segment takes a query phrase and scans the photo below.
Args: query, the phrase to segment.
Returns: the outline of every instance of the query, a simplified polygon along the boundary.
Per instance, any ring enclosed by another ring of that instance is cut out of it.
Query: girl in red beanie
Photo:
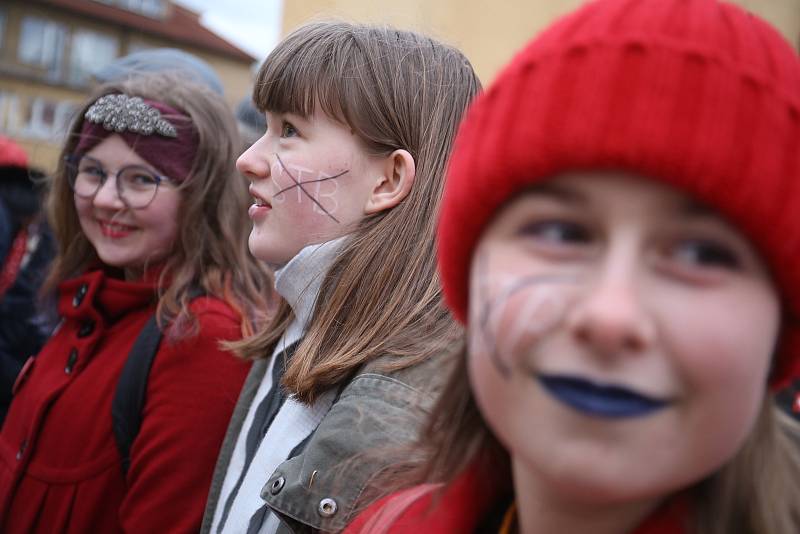
[[[797,424],[775,406],[773,390],[797,376],[800,368],[800,278],[797,269],[800,253],[800,62],[793,50],[766,24],[736,7],[713,0],[598,0],[558,22],[524,49],[472,108],[460,130],[449,171],[439,229],[440,270],[450,310],[469,327],[463,355],[429,421],[424,439],[410,456],[427,460],[398,467],[388,483],[408,487],[372,505],[347,529],[347,533],[487,532],[624,534],[711,533],[793,534],[800,532],[800,467]]]
[[[204,88],[163,74],[100,87],[79,112],[64,148],[62,162],[52,180],[49,196],[50,217],[60,248],[45,286],[57,294],[61,324],[39,354],[30,358],[15,382],[14,395],[0,438],[0,530],[5,533],[98,532],[197,532],[216,456],[248,365],[220,347],[220,342],[237,340],[251,332],[265,306],[269,277],[249,255],[244,238],[246,221],[241,215],[247,200],[245,185],[233,166],[237,147],[234,119],[221,98]],[[112,420],[112,399],[124,389],[122,376],[133,376],[124,365],[145,325],[156,335],[139,339],[148,343],[162,330],[164,339],[149,350],[155,352],[149,374],[139,385],[144,388],[141,407],[127,401],[119,406],[134,411]],[[117,423],[128,429],[139,420],[138,432],[126,432],[118,443]]]

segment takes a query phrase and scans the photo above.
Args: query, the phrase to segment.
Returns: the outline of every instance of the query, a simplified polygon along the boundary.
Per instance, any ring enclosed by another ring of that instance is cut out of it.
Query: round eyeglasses
[[[67,156],[65,160],[68,182],[75,195],[84,198],[93,198],[110,176],[115,176],[115,183],[118,196],[127,207],[134,209],[141,209],[147,207],[154,199],[161,182],[166,181],[170,184],[170,179],[155,173],[146,167],[139,165],[128,165],[119,169],[116,174],[107,172],[100,161],[86,155],[77,154]]]

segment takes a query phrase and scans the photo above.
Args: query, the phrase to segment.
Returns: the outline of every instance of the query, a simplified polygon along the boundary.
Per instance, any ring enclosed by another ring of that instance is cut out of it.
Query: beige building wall
[[[400,27],[418,30],[435,36],[462,49],[470,60],[484,84],[489,83],[502,65],[526,42],[555,18],[581,5],[586,0],[509,0],[491,3],[477,0],[406,0],[402,3],[395,0],[284,0],[283,34],[287,33],[308,20],[333,17],[366,22],[388,23]],[[774,24],[796,48],[800,45],[800,0],[735,0],[740,4]]]

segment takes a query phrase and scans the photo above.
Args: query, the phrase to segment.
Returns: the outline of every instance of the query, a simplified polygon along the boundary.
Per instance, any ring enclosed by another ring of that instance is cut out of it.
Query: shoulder
[[[220,373],[233,372],[236,376],[249,370],[249,364],[237,357],[223,346],[223,342],[239,340],[242,336],[240,319],[234,310],[224,301],[211,297],[199,297],[192,301],[189,308],[198,324],[185,336],[173,338],[168,329],[165,335],[155,361],[155,369],[166,370],[172,365],[183,366],[182,372],[190,372],[189,366],[205,368],[211,366]],[[244,380],[244,373],[240,378]]]
[[[219,324],[228,325],[234,324],[238,326],[240,323],[240,316],[228,303],[216,297],[204,296],[193,299],[188,308],[197,318],[203,326],[212,327]]]
[[[434,493],[441,486],[434,484],[421,484],[387,496],[374,503],[357,516],[355,520],[344,529],[343,534],[417,534],[424,525],[429,533],[431,528],[429,513]]]
[[[511,490],[508,486],[509,481],[504,479],[504,471],[485,461],[477,460],[447,484],[420,484],[391,494],[375,502],[358,515],[346,529],[343,534],[416,534],[420,532],[430,533],[475,532],[493,505],[511,500]]]
[[[443,386],[452,368],[453,357],[449,355],[440,355],[401,369],[392,369],[392,357],[388,356],[381,357],[363,366],[343,389],[340,399],[351,397],[382,397],[391,402],[400,402],[402,406],[413,405],[415,409],[420,408],[427,409]]]
[[[215,297],[202,296],[192,300],[188,308],[197,322],[195,328],[191,328],[189,334],[185,336],[179,336],[173,343],[180,346],[191,346],[201,344],[207,344],[216,340],[235,340],[241,338],[241,318],[228,303]],[[167,339],[171,339],[168,330]],[[173,324],[171,328],[177,326]]]
[[[323,531],[341,531],[363,503],[364,497],[376,475],[397,461],[418,436],[432,399],[422,381],[408,369],[398,372],[383,372],[369,365],[338,391],[330,391],[326,394],[334,397],[332,405],[299,454],[283,462],[275,471],[264,488],[279,487],[278,492],[267,491],[263,496],[271,508],[283,516]],[[334,510],[324,515],[318,511],[326,503]]]

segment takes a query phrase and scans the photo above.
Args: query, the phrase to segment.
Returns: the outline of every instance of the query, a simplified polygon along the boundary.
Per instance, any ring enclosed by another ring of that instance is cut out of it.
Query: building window
[[[42,97],[32,97],[13,92],[0,91],[0,131],[11,136],[27,139],[44,141],[58,146],[65,140],[68,127],[78,108],[75,104],[69,101],[52,100]]]
[[[0,49],[4,48],[5,29],[6,23],[6,13],[5,9],[0,7]]]
[[[116,38],[87,30],[79,30],[73,34],[71,45],[69,82],[73,84],[83,84],[87,83],[92,73],[106,66],[117,57],[119,46]]]
[[[166,11],[166,4],[165,0],[96,0],[98,2],[123,8],[124,9],[142,14],[155,18],[159,18],[163,17]]]
[[[60,77],[61,73],[63,52],[66,35],[65,27],[55,22],[35,17],[25,17],[22,21],[18,51],[18,58],[20,62],[45,70],[51,79],[56,79]]]
[[[164,13],[164,4],[163,0],[127,0],[130,9],[138,11],[152,17],[161,17]]]

